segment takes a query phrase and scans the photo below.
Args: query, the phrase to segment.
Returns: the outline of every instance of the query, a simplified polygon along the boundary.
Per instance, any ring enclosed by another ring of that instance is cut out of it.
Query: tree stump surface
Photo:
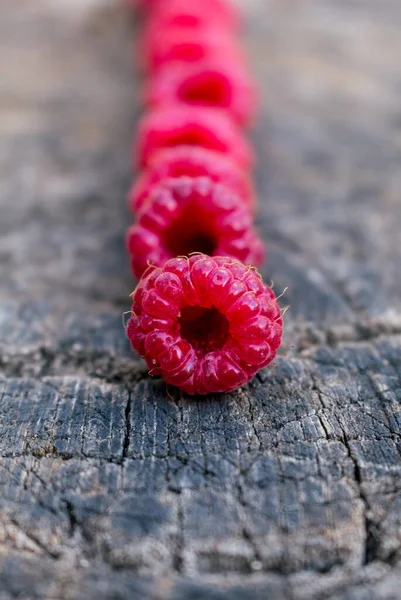
[[[285,600],[387,600],[401,598],[401,279],[400,275],[401,175],[401,4],[397,1],[263,0],[247,2],[245,37],[254,71],[262,87],[261,114],[253,135],[258,161],[256,176],[260,202],[258,223],[269,249],[263,276],[279,291],[289,288],[281,302],[292,305],[286,316],[286,344],[277,360],[240,391],[195,400],[167,390],[161,381],[150,379],[142,362],[133,356],[124,335],[120,314],[129,309],[133,284],[124,247],[124,232],[130,220],[124,201],[130,181],[130,146],[140,108],[141,79],[131,64],[134,29],[126,10],[110,0],[0,0],[0,276],[0,600],[22,599]]]

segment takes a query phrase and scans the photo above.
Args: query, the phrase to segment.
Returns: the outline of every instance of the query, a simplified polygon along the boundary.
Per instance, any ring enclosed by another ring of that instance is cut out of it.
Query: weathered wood
[[[274,367],[266,369],[242,390],[220,397],[189,399],[148,377],[141,361],[132,356],[122,329],[121,313],[128,308],[132,284],[122,238],[129,219],[123,199],[130,180],[129,148],[140,98],[130,62],[132,27],[123,9],[110,2],[37,1],[1,2],[0,39],[1,64],[0,97],[0,599],[23,598],[76,599],[149,598],[161,600],[207,599],[388,600],[401,597],[401,301],[399,228],[401,223],[400,176],[401,5],[397,2],[269,1],[248,3],[247,39],[255,71],[263,86],[262,113],[254,138],[258,156],[259,222],[270,251],[263,275],[280,290],[289,285],[283,304],[292,304],[286,318],[286,346]]]

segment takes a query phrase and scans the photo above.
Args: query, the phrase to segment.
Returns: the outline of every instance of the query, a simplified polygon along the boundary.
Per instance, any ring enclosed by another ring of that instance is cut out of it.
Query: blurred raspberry
[[[159,151],[152,156],[147,170],[141,174],[131,189],[129,196],[129,205],[134,212],[140,210],[143,204],[155,186],[166,178],[185,176],[195,177],[200,176],[208,176],[212,181],[223,184],[238,194],[245,204],[252,208],[255,203],[255,196],[250,179],[231,158],[215,151],[198,146],[176,146]]]
[[[222,184],[215,183],[208,177],[181,177],[166,180],[155,188],[139,213],[137,223],[127,231],[127,249],[132,255],[132,267],[136,276],[140,278],[149,265],[161,266],[169,259],[175,256],[189,255],[194,252],[201,252],[206,254],[231,256],[247,264],[258,265],[263,261],[263,244],[254,231],[250,212],[234,192]]]
[[[246,64],[245,52],[237,45],[237,40],[226,31],[212,27],[207,28],[189,29],[176,26],[160,31],[151,38],[146,38],[143,42],[141,49],[141,55],[145,68],[151,71],[155,71],[165,65],[170,65],[174,62],[189,63],[195,63],[199,61],[210,59],[217,56],[235,64]],[[135,53],[137,49],[135,45]]]
[[[282,332],[282,320],[280,310],[272,290],[262,282],[260,275],[254,270],[228,258],[195,255],[188,258],[175,258],[167,262],[164,267],[151,270],[140,282],[133,296],[132,314],[127,327],[127,334],[132,346],[146,361],[151,374],[162,375],[167,382],[180,388],[190,394],[204,394],[230,391],[246,383],[263,367],[272,361],[281,342]]]
[[[175,105],[156,109],[148,113],[143,117],[138,126],[136,153],[136,161],[141,168],[147,166],[153,154],[160,149],[182,145],[200,146],[214,150],[229,156],[241,167],[246,169],[251,167],[254,159],[253,151],[240,129],[224,111],[215,108]]]
[[[222,61],[215,59],[210,61],[203,61],[193,64],[179,63],[165,66],[151,79],[145,97],[146,104],[155,107],[177,102],[198,106],[207,106],[224,109],[241,125],[247,125],[251,122],[256,110],[257,98],[256,89],[246,71],[243,67],[230,61]]]
[[[149,16],[143,37],[143,43],[145,47],[149,48],[152,44],[155,38],[162,32],[171,28],[175,29],[179,27],[183,29],[190,30],[213,28],[233,32],[239,29],[241,22],[241,17],[238,10],[229,1],[217,0],[170,0],[166,1],[154,0],[151,3],[154,7]]]

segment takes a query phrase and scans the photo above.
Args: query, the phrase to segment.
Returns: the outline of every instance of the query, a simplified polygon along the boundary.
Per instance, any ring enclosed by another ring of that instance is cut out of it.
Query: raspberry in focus
[[[185,176],[195,177],[200,176],[208,176],[213,182],[222,183],[236,193],[243,200],[244,204],[253,209],[255,202],[255,194],[249,177],[230,157],[209,149],[198,146],[176,146],[171,148],[160,150],[152,156],[147,169],[135,181],[129,194],[129,206],[135,212],[141,209],[145,201],[149,196],[153,188],[164,179]]]
[[[263,244],[253,229],[251,213],[243,204],[236,194],[222,184],[215,183],[208,177],[179,177],[165,180],[155,188],[139,213],[137,223],[127,231],[127,248],[132,256],[132,268],[138,278],[145,272],[149,265],[162,266],[166,261],[175,256],[187,256],[195,252],[201,252],[210,255],[223,255],[235,258],[246,264],[258,266],[262,262],[264,253]]]
[[[127,334],[132,346],[146,361],[151,374],[162,375],[167,382],[190,394],[204,394],[230,391],[248,382],[259,370],[267,365],[274,359],[282,337],[282,320],[281,313],[273,292],[263,281],[256,271],[226,257],[211,258],[203,255],[195,255],[188,258],[175,258],[170,260],[161,268],[152,269],[140,282],[133,295],[132,313],[127,328]]]
[[[249,143],[244,137],[240,129],[224,111],[214,108],[176,105],[156,109],[145,115],[140,122],[138,128],[135,156],[135,162],[142,168],[148,165],[153,154],[161,149],[181,145],[199,146],[217,151],[232,158],[242,169],[250,169],[254,161],[253,151]]]

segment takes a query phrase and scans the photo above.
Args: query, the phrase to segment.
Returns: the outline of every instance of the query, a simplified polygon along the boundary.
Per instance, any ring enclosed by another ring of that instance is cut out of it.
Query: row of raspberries
[[[137,217],[127,234],[127,247],[132,259],[132,270],[140,280],[134,293],[131,316],[127,326],[127,334],[132,346],[146,361],[151,374],[163,376],[166,381],[192,395],[231,391],[249,381],[257,371],[272,361],[281,342],[282,318],[274,293],[262,280],[255,267],[263,262],[264,247],[252,224],[256,198],[249,175],[255,158],[242,129],[251,123],[256,110],[257,96],[253,82],[249,76],[244,55],[237,43],[236,34],[240,26],[239,13],[225,0],[134,0],[142,7],[143,30],[138,53],[147,74],[144,97],[147,110],[138,127],[135,152],[135,166],[140,172],[129,194],[129,206]]]

